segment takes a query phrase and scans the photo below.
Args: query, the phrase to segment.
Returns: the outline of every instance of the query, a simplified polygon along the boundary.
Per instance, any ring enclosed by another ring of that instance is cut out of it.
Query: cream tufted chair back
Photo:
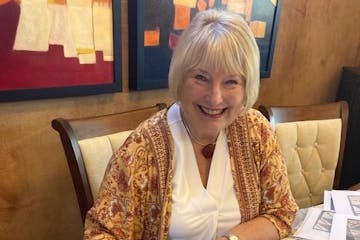
[[[78,119],[69,119],[57,118],[52,121],[52,127],[59,133],[65,153],[76,193],[81,216],[84,223],[87,211],[91,208],[96,197],[108,162],[114,151],[121,146],[131,132],[143,121],[161,109],[166,108],[166,104],[161,103],[154,106],[146,107],[124,112],[107,115],[89,117]]]
[[[287,168],[291,190],[296,201],[300,208],[313,206],[322,203],[324,191],[338,188],[340,179],[343,153],[345,144],[348,116],[348,104],[344,101],[332,103],[317,105],[282,107],[260,106],[259,109],[269,120],[274,130],[282,152]]]

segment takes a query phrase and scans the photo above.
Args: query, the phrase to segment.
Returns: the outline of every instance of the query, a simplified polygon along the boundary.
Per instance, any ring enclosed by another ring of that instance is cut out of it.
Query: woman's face
[[[214,139],[220,131],[234,121],[237,115],[241,112],[245,97],[245,81],[241,76],[237,75],[226,74],[220,71],[216,71],[199,67],[192,70],[186,75],[180,97],[181,107],[183,116],[191,131],[199,140]]]

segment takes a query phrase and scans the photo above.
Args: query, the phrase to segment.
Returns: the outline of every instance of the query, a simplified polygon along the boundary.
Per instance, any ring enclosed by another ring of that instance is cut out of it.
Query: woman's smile
[[[221,117],[221,116],[226,110],[226,108],[208,108],[204,106],[200,105],[198,105],[200,110],[202,110],[200,111],[206,115],[206,116],[213,117]]]

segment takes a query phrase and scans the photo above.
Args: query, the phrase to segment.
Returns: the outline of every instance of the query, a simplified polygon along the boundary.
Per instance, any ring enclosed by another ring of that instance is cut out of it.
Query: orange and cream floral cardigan
[[[110,161],[96,201],[86,216],[84,239],[130,239],[167,240],[171,210],[172,188],[174,147],[166,116],[166,108],[141,124],[115,153]],[[226,130],[227,135],[234,186],[241,214],[241,223],[259,216],[265,217],[271,221],[278,230],[280,237],[286,237],[290,232],[292,223],[298,208],[291,194],[285,166],[277,142],[268,122],[257,110],[250,109],[247,113],[237,118]]]

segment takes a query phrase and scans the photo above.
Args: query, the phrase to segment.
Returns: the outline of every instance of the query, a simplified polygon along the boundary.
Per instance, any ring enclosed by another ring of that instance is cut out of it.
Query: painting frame
[[[128,10],[129,32],[129,85],[131,90],[144,90],[164,88],[168,87],[167,80],[167,71],[162,71],[161,69],[158,77],[152,73],[150,74],[146,73],[147,62],[150,57],[146,57],[147,54],[146,51],[152,51],[144,47],[144,38],[145,24],[148,24],[148,20],[143,19],[149,15],[156,17],[160,14],[150,14],[146,12],[149,8],[149,5],[145,6],[145,2],[141,0],[133,0],[129,2]],[[256,39],[259,46],[261,58],[260,74],[260,78],[269,78],[271,74],[272,63],[280,15],[282,3],[282,0],[266,0],[273,3],[274,5],[273,11],[265,14],[271,18],[269,26],[266,30],[266,41]],[[171,57],[169,57],[166,62],[162,60],[158,62],[160,66],[167,66],[167,70]],[[254,3],[254,8],[262,6],[259,4],[260,0],[252,0]],[[153,64],[149,71],[157,71]],[[166,1],[152,0],[152,2],[164,2]],[[163,9],[160,12],[170,12]],[[167,51],[164,55],[170,54]],[[152,54],[152,58],[157,55]],[[162,22],[170,22],[165,20]],[[161,6],[157,8],[161,9]],[[154,61],[153,59],[148,61]],[[220,0],[215,1],[220,2]]]
[[[122,92],[122,56],[121,11],[121,0],[112,0],[112,9],[113,31],[113,59],[109,66],[114,70],[108,73],[112,77],[106,80],[96,80],[96,83],[73,85],[62,85],[59,82],[59,86],[42,87],[28,88],[0,89],[0,102],[9,102],[30,100],[58,98],[93,95],[109,93]],[[74,82],[79,76],[78,71],[76,77],[74,72]]]

